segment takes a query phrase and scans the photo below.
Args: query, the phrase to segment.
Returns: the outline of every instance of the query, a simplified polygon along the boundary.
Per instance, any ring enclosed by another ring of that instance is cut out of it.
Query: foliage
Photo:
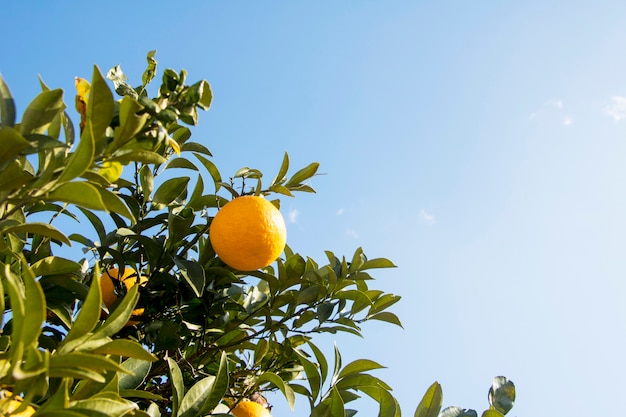
[[[477,412],[472,409],[466,409],[455,406],[451,406],[441,410],[443,402],[443,395],[441,385],[435,381],[428,389],[424,395],[414,414],[414,417],[478,417]],[[515,400],[515,387],[512,381],[505,377],[501,376],[494,377],[492,385],[489,390],[488,396],[490,407],[484,411],[481,417],[502,417],[508,413],[512,408]]]
[[[3,326],[0,336],[0,385],[24,397],[24,402],[37,408],[36,416],[197,416],[227,410],[242,400],[269,391],[280,391],[292,407],[297,393],[309,402],[312,416],[350,416],[357,413],[346,406],[364,393],[380,404],[379,416],[400,416],[400,409],[388,385],[371,373],[383,366],[365,358],[343,366],[337,347],[332,365],[313,340],[316,334],[343,332],[361,336],[363,322],[376,319],[400,326],[399,318],[388,310],[401,297],[370,288],[372,269],[395,267],[385,258],[368,259],[360,247],[349,259],[328,252],[322,264],[285,247],[284,256],[268,267],[257,271],[238,271],[228,267],[215,255],[208,237],[211,222],[219,208],[238,195],[292,196],[297,192],[314,192],[307,181],[318,172],[315,162],[289,175],[290,167],[288,153],[268,187],[261,171],[244,167],[225,180],[206,145],[191,141],[191,126],[198,124],[198,109],[208,110],[212,100],[210,85],[204,80],[188,85],[186,71],[164,70],[158,90],[152,98],[148,91],[158,66],[152,50],[140,86],[132,87],[118,65],[106,74],[121,98],[115,99],[107,81],[96,66],[90,81],[77,79],[76,109],[81,117],[78,130],[67,113],[62,90],[49,88],[41,81],[42,92],[30,102],[19,121],[11,91],[0,76],[0,298]],[[150,278],[146,286],[119,287],[120,300],[109,309],[103,304],[99,280],[103,270],[129,267]],[[125,326],[135,308],[145,309],[135,326]]]

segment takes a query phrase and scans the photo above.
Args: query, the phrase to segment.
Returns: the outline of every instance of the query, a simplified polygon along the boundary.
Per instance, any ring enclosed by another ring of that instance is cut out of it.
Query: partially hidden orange
[[[262,405],[256,402],[247,400],[243,400],[230,412],[236,417],[272,417],[268,409]]]
[[[124,270],[124,272],[121,276],[119,268],[111,268],[102,274],[100,282],[103,302],[109,309],[114,304],[121,294],[119,294],[117,289],[119,284],[117,281],[121,281],[125,286],[127,291],[139,282],[139,285],[143,286],[148,282],[148,277],[143,275],[140,276],[134,269],[127,266]],[[131,316],[141,316],[144,312],[143,308],[134,309]],[[129,320],[126,326],[132,326],[139,322],[135,320]]]
[[[36,410],[32,406],[28,405],[21,411],[17,413],[13,412],[18,409],[23,403],[23,399],[19,396],[14,396],[10,391],[6,390],[2,390],[0,394],[0,415],[1,416],[9,415],[15,417],[29,417],[33,415]]]
[[[283,251],[286,243],[286,228],[283,216],[273,204],[261,196],[242,196],[234,199],[226,204],[218,211],[211,224],[209,232],[210,241],[218,257],[229,266],[235,269],[243,271],[251,271],[266,267],[276,260]]]

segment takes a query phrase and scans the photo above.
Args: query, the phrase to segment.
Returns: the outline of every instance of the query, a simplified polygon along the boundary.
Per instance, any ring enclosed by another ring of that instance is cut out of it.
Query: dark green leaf
[[[86,299],[78,313],[75,321],[61,345],[66,345],[71,341],[86,335],[94,329],[100,318],[102,299],[100,283],[99,268],[95,268],[94,274],[88,294]]]
[[[96,145],[96,149],[100,149],[99,143],[101,142],[107,128],[111,122],[114,111],[114,103],[113,96],[105,80],[97,66],[93,67],[92,79],[87,106],[87,128],[91,130],[91,134]]]
[[[102,199],[97,189],[92,185],[85,182],[72,182],[68,183],[64,183],[57,187],[45,197],[45,200],[53,202],[64,202],[78,205],[85,208],[99,210],[107,211],[107,208]]]
[[[315,162],[310,164],[306,167],[296,172],[289,180],[285,185],[287,187],[291,188],[291,187],[299,185],[304,181],[314,176],[317,171],[319,167],[319,163]]]
[[[286,175],[288,171],[289,165],[289,157],[287,152],[285,152],[281,166],[278,173],[272,182],[272,186],[282,184],[286,179]]]
[[[488,396],[490,405],[502,414],[507,414],[513,407],[516,395],[515,384],[507,378],[503,376],[494,377],[492,386],[489,391]]]
[[[114,355],[132,358],[142,362],[151,361],[156,361],[157,357],[150,353],[138,343],[132,340],[122,339],[115,339],[93,350],[94,353]],[[127,361],[123,363],[129,362]]]
[[[57,229],[53,226],[47,223],[34,222],[30,223],[13,226],[8,227],[0,230],[0,233],[29,233],[49,237],[56,240],[64,243],[68,245],[72,245],[68,238]]]
[[[177,364],[173,359],[168,357],[167,361],[170,372],[170,378],[172,389],[172,416],[179,416],[178,410],[181,403],[185,394],[185,389],[183,376],[181,371]]]
[[[194,156],[203,164],[210,174],[214,182],[215,186],[216,193],[219,189],[222,181],[220,172],[214,164],[208,159],[198,153],[194,153]]]
[[[119,113],[120,125],[115,129],[113,142],[111,146],[111,150],[117,150],[125,144],[142,130],[146,122],[149,117],[149,113],[138,114],[144,107],[136,100],[129,96],[124,96],[121,101],[119,107]]]
[[[95,150],[94,137],[93,137],[90,129],[85,129],[81,135],[76,151],[71,154],[61,174],[58,179],[59,183],[66,182],[80,176],[88,169],[92,166],[94,160]]]
[[[438,417],[477,417],[476,411],[471,409],[465,409],[458,407],[452,406],[444,409]]]
[[[1,164],[14,158],[24,150],[30,147],[29,141],[25,138],[15,129],[9,126],[2,126],[0,129],[0,164]]]
[[[383,321],[403,327],[399,318],[394,313],[388,312],[380,312],[382,313],[377,313],[366,317],[367,320],[376,320]]]
[[[13,127],[15,123],[16,114],[14,101],[9,89],[2,76],[0,74],[0,126],[4,126]]]

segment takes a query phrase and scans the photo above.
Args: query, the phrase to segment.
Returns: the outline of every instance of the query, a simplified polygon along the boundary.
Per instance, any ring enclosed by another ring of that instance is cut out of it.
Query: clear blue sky
[[[377,374],[392,385],[406,415],[412,415],[422,393],[435,379],[443,384],[445,404],[484,410],[487,390],[494,375],[508,375],[518,386],[518,400],[510,416],[613,416],[623,393],[623,376],[626,372],[626,261],[626,3],[621,1],[583,1],[465,2],[461,1],[169,2],[18,2],[0,1],[0,70],[23,110],[39,89],[37,73],[51,86],[65,88],[71,106],[74,76],[89,77],[94,63],[104,71],[118,63],[134,82],[140,80],[147,50],[156,49],[160,68],[187,69],[191,80],[208,79],[216,96],[211,110],[203,114],[193,136],[211,149],[224,174],[243,166],[258,167],[273,177],[286,150],[295,168],[317,160],[325,174],[312,181],[319,194],[283,201],[283,212],[289,219],[289,245],[322,261],[325,248],[349,256],[360,245],[370,257],[390,257],[400,268],[378,274],[377,286],[404,297],[394,310],[403,319],[405,330],[376,325],[365,327],[366,339],[336,338],[346,360],[369,357],[389,367]],[[304,415],[307,408],[302,398],[294,415],[276,396],[274,416]],[[373,416],[375,411],[365,409],[358,415]]]

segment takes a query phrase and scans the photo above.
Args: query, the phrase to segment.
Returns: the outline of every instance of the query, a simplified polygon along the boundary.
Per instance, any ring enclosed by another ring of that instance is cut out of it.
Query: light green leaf
[[[376,320],[383,321],[403,327],[400,320],[396,314],[389,312],[380,312],[382,313],[377,313],[366,317],[367,320]]]
[[[443,394],[441,386],[438,382],[434,382],[426,391],[415,412],[413,417],[437,417],[441,409],[443,402]]]
[[[101,149],[101,144],[103,140],[106,129],[111,122],[114,112],[114,102],[112,93],[105,79],[97,66],[93,67],[92,79],[87,107],[87,128],[91,130],[90,132],[97,149]]]
[[[148,351],[138,343],[132,340],[124,339],[116,339],[93,350],[93,353],[115,355],[123,357],[129,357],[134,359],[138,362],[149,362],[156,361],[158,358]],[[127,361],[123,363],[129,362]]]
[[[81,266],[79,263],[63,258],[55,256],[48,256],[31,265],[31,269],[36,276],[71,274],[75,274],[81,271]]]
[[[504,417],[504,414],[494,409],[489,409],[485,411],[484,411],[481,417]]]
[[[167,361],[170,372],[170,377],[172,389],[172,417],[179,417],[179,407],[182,401],[185,394],[184,380],[183,379],[182,373],[176,362],[171,358],[167,357]]]
[[[372,370],[386,368],[374,361],[367,359],[359,359],[361,360],[356,360],[350,363],[343,368],[339,374],[338,378],[340,379],[346,376],[351,374],[355,374]]]
[[[152,366],[150,361],[134,358],[129,358],[120,365],[128,372],[119,374],[119,389],[135,389],[141,385],[150,371]]]
[[[2,126],[0,129],[0,164],[6,161],[13,159],[23,151],[31,146],[28,140],[21,135],[17,130],[9,126]]]
[[[314,176],[317,171],[319,167],[319,163],[315,162],[310,164],[306,167],[296,172],[289,180],[285,185],[285,186],[289,188],[300,185],[304,181]]]
[[[359,269],[361,271],[377,268],[395,268],[396,266],[389,260],[385,258],[377,258],[369,260],[368,260],[363,263]]]
[[[123,164],[127,164],[133,162],[139,162],[147,164],[161,164],[166,162],[165,158],[157,153],[151,151],[141,150],[126,149],[122,149],[113,153],[107,160],[110,161],[115,161],[119,162]]]
[[[439,417],[477,417],[476,411],[472,409],[464,409],[456,406],[448,407],[441,411]]]
[[[102,199],[97,189],[91,184],[84,182],[72,182],[62,184],[46,195],[44,200],[55,202],[64,202],[78,205],[85,208],[99,210],[107,211],[107,208]]]
[[[217,167],[208,159],[198,153],[194,153],[194,155],[204,166],[210,174],[214,182],[215,188],[215,192],[219,191],[221,184],[222,180],[221,175]]]
[[[7,233],[30,233],[39,235],[49,237],[53,239],[64,243],[71,246],[71,243],[69,239],[57,229],[53,226],[47,223],[33,222],[34,223],[29,223],[12,226],[8,227],[4,229],[0,230],[0,233],[6,234]]]
[[[100,283],[99,268],[96,266],[90,288],[85,301],[79,311],[75,321],[65,338],[61,343],[59,348],[66,345],[73,340],[86,335],[94,329],[100,318],[102,299]]]
[[[309,383],[311,389],[312,401],[315,402],[319,396],[322,385],[322,383],[318,366],[309,360],[303,353],[298,350],[293,350],[298,354],[298,358],[305,371],[306,378]]]
[[[61,183],[69,181],[80,176],[92,166],[94,160],[95,150],[94,137],[93,137],[90,129],[85,129],[82,133],[76,149],[69,158],[61,174],[58,179],[58,182]]]
[[[55,355],[51,355],[49,363],[50,369],[57,368],[79,368],[97,371],[110,371],[126,373],[131,372],[109,358],[102,355],[82,352],[72,352]]]
[[[130,220],[134,223],[136,221],[135,218],[124,202],[119,196],[112,192],[100,186],[94,185],[94,187],[98,192],[101,199],[106,207],[108,212],[113,212],[125,217]]]
[[[112,313],[107,318],[101,327],[99,327],[95,333],[95,336],[100,338],[113,336],[127,324],[132,314],[134,308],[139,298],[138,289],[139,285],[135,285],[130,288]]]
[[[286,175],[288,171],[289,165],[289,157],[287,152],[285,152],[281,166],[278,173],[272,182],[272,186],[282,184],[286,179]]]
[[[63,90],[58,89],[41,92],[29,105],[26,109],[23,115],[20,127],[20,134],[25,135],[35,133],[43,134],[56,116],[64,110],[65,106],[63,102]]]
[[[292,388],[287,384],[283,380],[280,376],[272,372],[265,372],[259,376],[256,381],[259,385],[265,382],[269,382],[278,388],[282,392],[286,399],[292,411],[294,410],[295,400],[295,394]]]

